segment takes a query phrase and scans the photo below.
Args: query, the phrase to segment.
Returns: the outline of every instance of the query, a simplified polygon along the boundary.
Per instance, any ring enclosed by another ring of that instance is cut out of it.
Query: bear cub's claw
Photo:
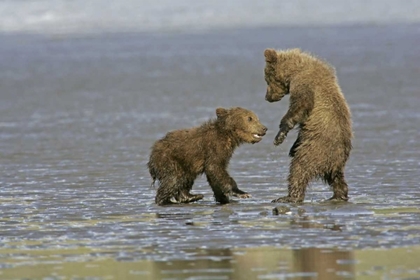
[[[200,200],[204,198],[204,195],[200,194],[195,194],[197,195],[191,194],[190,195],[185,203],[195,202],[196,201]]]
[[[242,194],[237,193],[233,193],[233,196],[240,198],[251,198],[252,196],[248,193],[240,193]]]

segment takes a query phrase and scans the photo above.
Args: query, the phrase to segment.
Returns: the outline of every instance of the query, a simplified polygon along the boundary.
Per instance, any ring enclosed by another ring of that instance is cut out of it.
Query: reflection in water
[[[383,250],[348,250],[315,248],[297,249],[284,249],[272,247],[258,247],[260,248],[208,249],[186,250],[183,258],[171,257],[166,260],[157,261],[144,259],[140,260],[128,260],[121,256],[118,260],[106,257],[106,252],[100,253],[84,249],[74,250],[41,250],[32,252],[15,250],[0,250],[0,279],[91,279],[187,279],[326,279],[420,279],[420,267],[418,260],[420,253],[420,247],[398,248]],[[8,255],[8,261],[3,260]],[[396,264],[395,259],[401,260]]]
[[[318,279],[336,279],[340,277],[348,279],[354,279],[354,254],[350,251],[329,250],[314,248],[309,248],[307,249],[293,250],[293,263],[294,271],[297,272],[310,273]]]
[[[2,279],[17,278],[30,275],[32,279],[50,276],[61,277],[109,277],[113,275],[121,279],[135,279],[141,275],[141,279],[182,279],[194,277],[205,279],[280,279],[288,278],[299,279],[315,278],[320,279],[335,279],[336,275],[351,279],[355,273],[354,266],[353,253],[348,251],[317,249],[316,248],[292,250],[269,247],[248,249],[226,249],[190,250],[186,252],[187,258],[182,260],[174,258],[163,261],[141,260],[126,260],[122,258],[118,261],[111,259],[98,259],[79,263],[75,258],[73,262],[61,262],[57,256],[61,254],[61,258],[67,258],[81,254],[93,254],[88,252],[78,251],[70,251],[66,253],[60,250],[35,254],[49,261],[34,266],[27,262],[22,262],[15,268],[6,265],[2,267]],[[18,255],[12,254],[15,259]]]

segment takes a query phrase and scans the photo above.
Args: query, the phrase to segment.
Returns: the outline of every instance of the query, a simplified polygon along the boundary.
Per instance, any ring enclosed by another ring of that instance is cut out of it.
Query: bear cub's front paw
[[[251,198],[252,196],[248,193],[239,189],[240,188],[234,188],[233,190],[232,188],[231,194],[232,196],[240,198]]]
[[[287,133],[284,133],[286,132],[280,130],[276,136],[273,143],[276,147],[277,146],[281,144],[282,144],[285,139],[287,135]]]
[[[233,193],[232,195],[239,198],[250,198],[252,197],[249,193],[243,192],[245,193]]]

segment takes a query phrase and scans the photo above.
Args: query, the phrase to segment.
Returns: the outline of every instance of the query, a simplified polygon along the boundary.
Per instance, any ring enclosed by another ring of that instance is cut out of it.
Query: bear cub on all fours
[[[154,182],[158,179],[159,185],[155,199],[156,204],[161,205],[176,203],[189,203],[202,199],[203,195],[190,193],[195,179],[199,175],[204,173],[213,191],[216,201],[223,204],[229,202],[230,196],[236,196],[242,198],[249,198],[249,194],[239,189],[235,181],[226,170],[236,147],[243,143],[256,143],[260,141],[267,131],[266,127],[261,124],[256,114],[249,110],[238,107],[228,109],[216,108],[217,118],[209,121],[197,127],[169,132],[166,136],[154,143],[148,164],[149,171]]]
[[[348,187],[344,177],[344,169],[352,147],[351,140],[353,136],[350,111],[337,80],[334,68],[327,63],[309,54],[296,49],[280,51],[272,49],[266,49],[264,53],[266,63],[265,70],[265,78],[267,85],[267,90],[265,98],[268,102],[276,102],[281,100],[286,94],[290,94],[289,109],[281,120],[278,133],[273,144],[278,145],[282,143],[290,130],[299,125],[299,132],[296,140],[290,149],[289,156],[292,157],[288,179],[288,195],[277,199],[272,202],[303,202],[307,185],[313,179],[320,178],[330,185],[333,191],[331,200],[348,201]]]

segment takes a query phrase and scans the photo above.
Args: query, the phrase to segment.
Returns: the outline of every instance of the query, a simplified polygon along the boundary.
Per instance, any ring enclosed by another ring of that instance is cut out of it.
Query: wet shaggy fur
[[[261,124],[255,113],[246,109],[236,107],[231,109],[217,108],[216,112],[217,118],[209,121],[197,127],[169,132],[166,136],[153,144],[148,166],[153,182],[158,179],[159,185],[155,199],[157,205],[162,205],[174,203],[188,203],[202,199],[203,195],[190,193],[195,179],[199,175],[204,173],[213,191],[216,201],[223,204],[228,202],[231,195],[243,198],[251,197],[247,193],[239,189],[235,181],[226,170],[236,147],[243,143],[258,143],[266,133],[267,128]]]
[[[348,187],[344,177],[344,169],[352,147],[351,141],[352,137],[351,116],[349,108],[340,88],[333,68],[327,63],[309,54],[296,49],[281,51],[277,51],[273,49],[266,49],[264,53],[266,63],[265,70],[265,79],[267,83],[267,90],[265,99],[269,102],[276,102],[281,100],[286,94],[290,94],[290,103],[288,111],[281,120],[278,133],[273,144],[278,145],[282,143],[291,129],[298,125],[299,131],[297,139],[291,147],[289,155],[292,157],[288,179],[288,195],[277,199],[272,202],[303,202],[307,185],[313,179],[320,178],[332,187],[333,195],[330,199],[348,201]]]

